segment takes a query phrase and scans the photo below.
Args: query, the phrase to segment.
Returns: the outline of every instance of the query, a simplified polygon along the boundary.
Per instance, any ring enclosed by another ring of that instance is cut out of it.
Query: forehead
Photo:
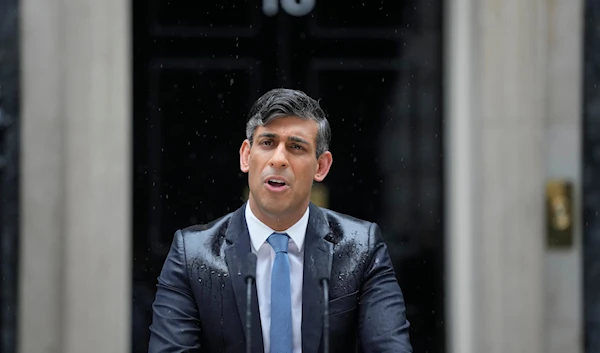
[[[269,133],[277,134],[279,138],[286,138],[295,136],[304,138],[310,141],[316,141],[318,130],[317,122],[311,119],[304,119],[292,116],[290,117],[282,117],[274,119],[264,125],[257,127],[256,134]]]

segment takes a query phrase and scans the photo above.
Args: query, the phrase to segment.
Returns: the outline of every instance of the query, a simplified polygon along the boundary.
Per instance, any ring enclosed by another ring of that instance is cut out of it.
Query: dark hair
[[[277,118],[292,116],[316,121],[318,126],[316,154],[317,158],[324,152],[329,150],[329,145],[331,137],[331,131],[329,123],[325,116],[324,112],[317,101],[301,91],[289,89],[280,88],[274,89],[266,93],[255,102],[249,112],[246,128],[246,136],[252,145],[254,133],[259,126],[262,126]]]

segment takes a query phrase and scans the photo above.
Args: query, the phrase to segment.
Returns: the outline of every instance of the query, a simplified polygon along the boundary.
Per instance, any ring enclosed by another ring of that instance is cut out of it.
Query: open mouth
[[[271,190],[278,191],[285,189],[287,185],[283,180],[273,179],[268,179],[266,183]]]

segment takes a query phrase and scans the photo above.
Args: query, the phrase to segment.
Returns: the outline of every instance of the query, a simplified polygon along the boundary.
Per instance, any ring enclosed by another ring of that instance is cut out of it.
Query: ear
[[[332,156],[331,152],[327,151],[326,151],[319,157],[317,162],[318,166],[314,176],[314,180],[318,182],[320,182],[324,180],[328,173],[331,167],[332,163]]]
[[[244,140],[241,146],[239,154],[240,154],[240,170],[244,173],[248,173],[249,169],[249,165],[250,151],[251,147],[248,139]]]

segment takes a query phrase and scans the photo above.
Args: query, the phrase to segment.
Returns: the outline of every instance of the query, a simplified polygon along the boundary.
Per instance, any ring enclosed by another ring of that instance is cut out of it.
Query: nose
[[[270,160],[269,163],[272,168],[283,168],[287,167],[289,163],[287,159],[287,155],[285,147],[285,144],[281,144],[275,149],[274,150]]]

